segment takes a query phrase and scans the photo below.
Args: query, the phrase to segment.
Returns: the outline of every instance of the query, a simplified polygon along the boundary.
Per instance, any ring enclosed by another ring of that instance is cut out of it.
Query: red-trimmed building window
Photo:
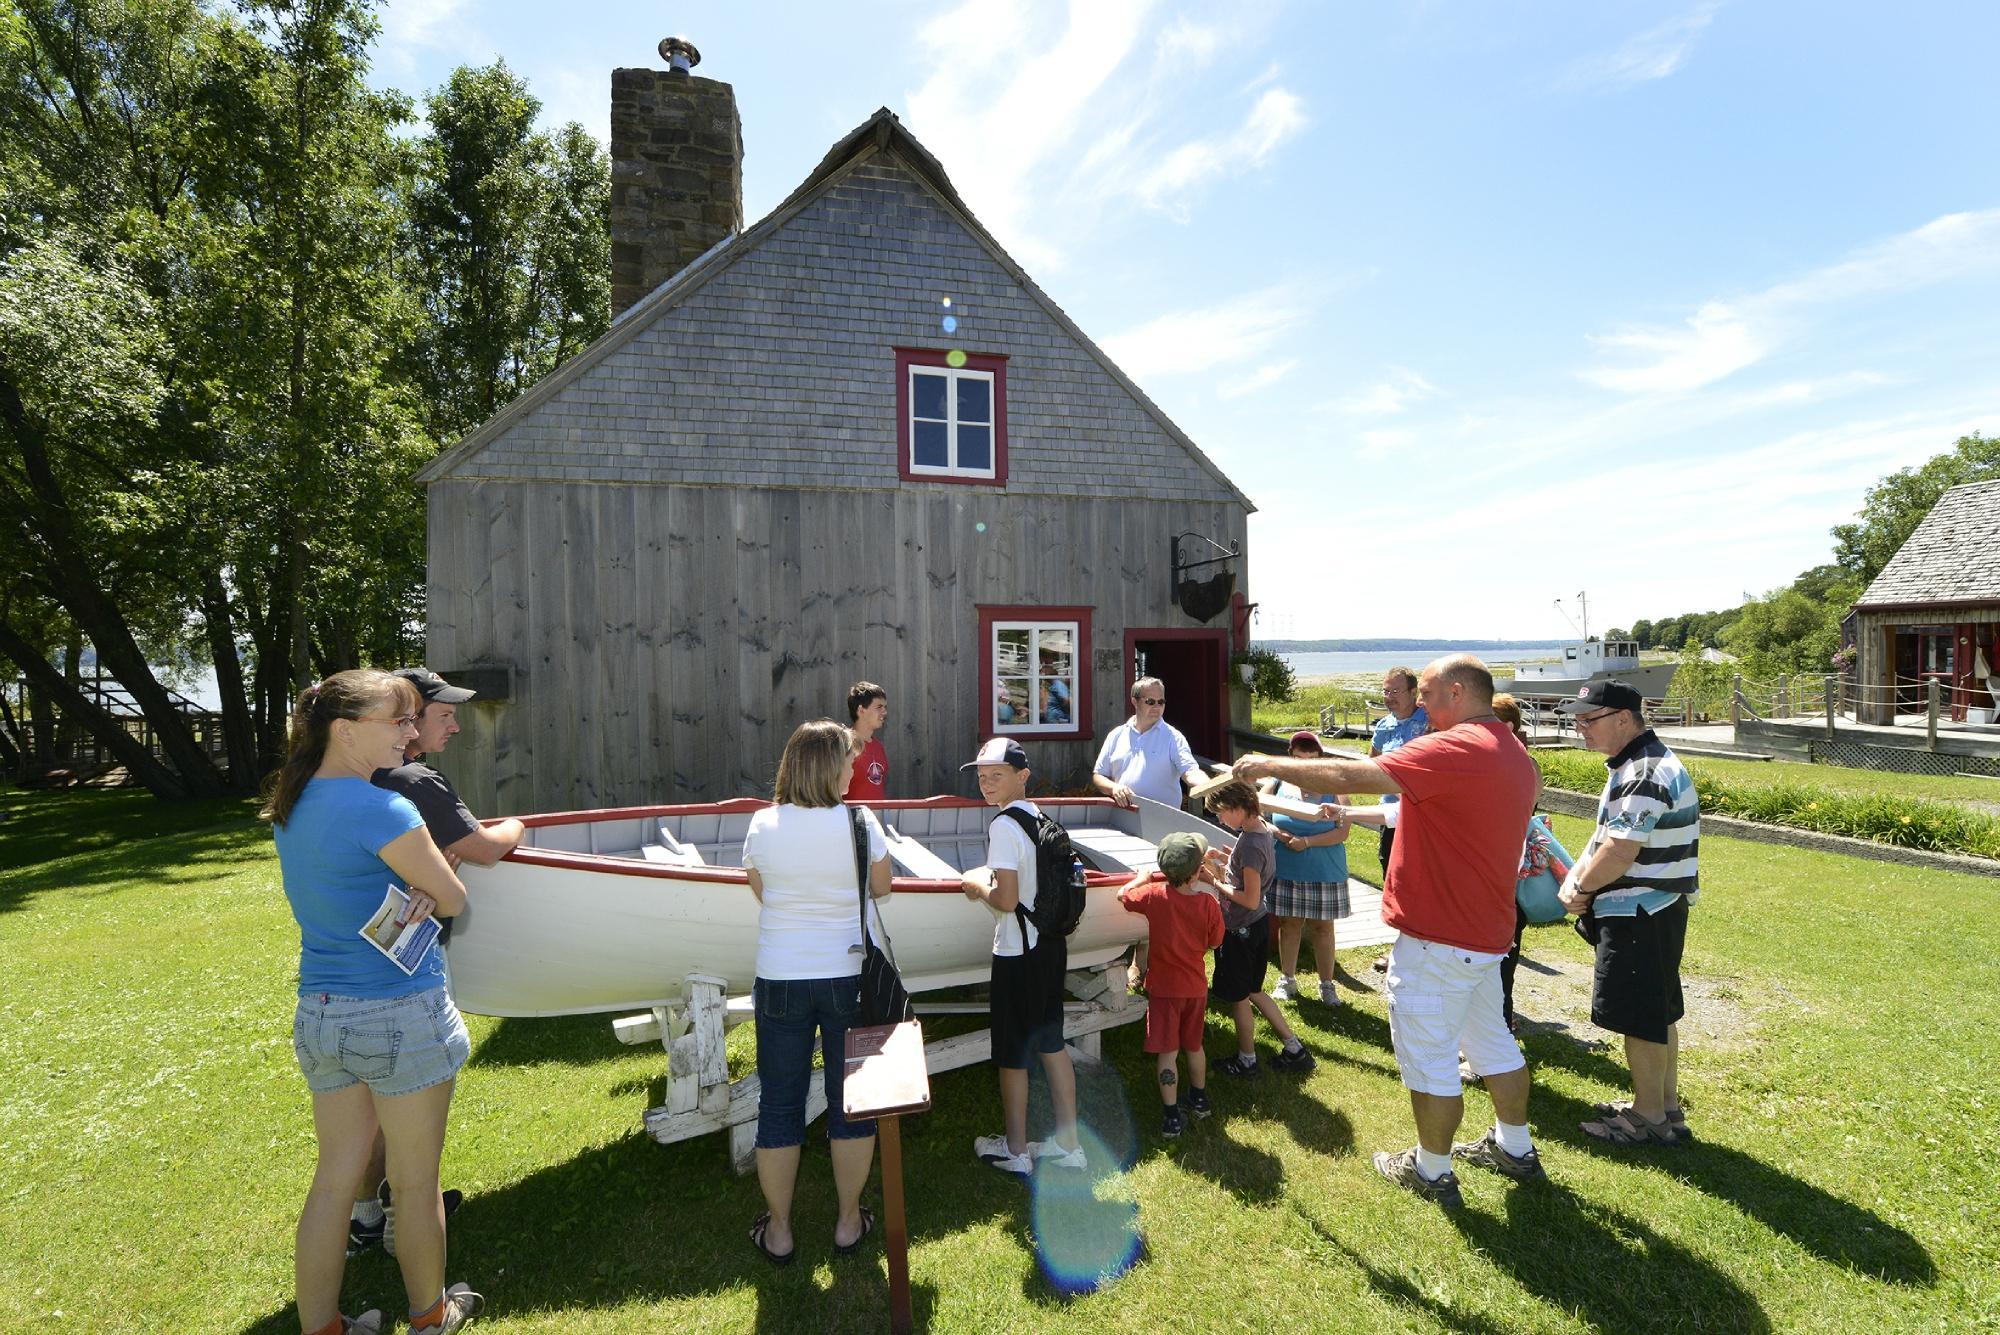
[[[1092,611],[1091,607],[1005,606],[978,606],[982,736],[1003,735],[1049,740],[1072,740],[1092,738],[1090,658]]]
[[[905,480],[1004,486],[1007,476],[1006,357],[981,354],[953,354],[936,350],[900,348],[896,350],[899,474]]]

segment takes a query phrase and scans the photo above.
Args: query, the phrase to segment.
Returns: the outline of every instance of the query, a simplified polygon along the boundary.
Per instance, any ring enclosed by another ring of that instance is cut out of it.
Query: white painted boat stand
[[[669,1144],[720,1131],[729,1132],[731,1161],[739,1175],[752,1172],[760,1080],[754,1072],[732,1082],[728,1078],[724,1040],[727,1029],[754,1018],[751,997],[725,997],[723,980],[699,974],[686,977],[682,1003],[614,1020],[615,1035],[627,1045],[659,1041],[668,1053],[669,1077],[666,1103],[644,1112],[645,1129],[658,1143]],[[1074,1059],[1100,1060],[1102,1031],[1143,1020],[1147,1003],[1126,990],[1126,961],[1122,956],[1105,965],[1066,974],[1065,988],[1075,1000],[1066,1002],[1063,1031]],[[991,1060],[991,1032],[983,1030],[927,1043],[926,1066],[931,1075]],[[917,1015],[984,1014],[988,1007],[982,1002],[916,1002]],[[815,1079],[809,1082],[805,1118],[809,1124],[826,1110],[822,1081]]]

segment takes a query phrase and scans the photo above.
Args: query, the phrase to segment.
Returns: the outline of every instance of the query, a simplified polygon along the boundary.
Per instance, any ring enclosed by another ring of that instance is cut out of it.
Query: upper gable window
[[[896,349],[899,461],[899,474],[904,480],[1004,485],[1007,473],[1006,410],[1006,358],[992,355],[963,354],[961,365],[953,366],[946,350]]]

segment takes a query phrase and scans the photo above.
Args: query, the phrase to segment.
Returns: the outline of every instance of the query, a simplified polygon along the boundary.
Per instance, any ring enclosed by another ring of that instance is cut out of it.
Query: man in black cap
[[[461,730],[456,720],[457,706],[476,695],[473,690],[448,684],[441,676],[423,667],[405,667],[394,672],[414,685],[423,699],[415,737],[405,749],[403,766],[376,770],[371,782],[407,798],[417,808],[435,844],[454,869],[466,861],[491,867],[520,843],[525,830],[520,820],[510,818],[485,827],[473,817],[445,776],[421,761],[424,756],[442,751],[450,738]],[[384,1143],[378,1131],[371,1163],[362,1181],[370,1186],[379,1183],[379,1190],[356,1201],[350,1227],[350,1252],[379,1241],[394,1256],[393,1212],[384,1173]],[[450,1189],[443,1193],[447,1217],[457,1209],[462,1193]],[[441,941],[448,941],[452,921],[443,919]]]
[[[1693,781],[1679,760],[1645,723],[1641,694],[1625,683],[1603,679],[1589,684],[1560,708],[1574,716],[1585,746],[1606,756],[1607,776],[1592,838],[1570,872],[1560,895],[1565,906],[1577,913],[1596,950],[1591,1020],[1600,1027],[1623,1035],[1633,1086],[1632,1101],[1598,1104],[1599,1119],[1581,1124],[1585,1134],[1611,1143],[1671,1146],[1690,1138],[1677,1087],[1678,1027],[1684,1008],[1680,970],[1688,913],[1698,893],[1699,804]]]

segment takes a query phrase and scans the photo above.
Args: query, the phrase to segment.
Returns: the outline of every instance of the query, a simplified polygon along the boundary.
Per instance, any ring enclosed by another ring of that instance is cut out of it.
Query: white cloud
[[[1405,368],[1395,368],[1390,378],[1357,395],[1325,405],[1335,411],[1356,416],[1379,416],[1401,414],[1415,402],[1435,396],[1437,389],[1420,374]]]
[[[1741,298],[1708,301],[1678,325],[1630,327],[1590,338],[1598,348],[1630,357],[1621,364],[1590,367],[1578,373],[1586,381],[1623,394],[1650,395],[1686,393],[1713,384],[1763,360],[1795,335],[1814,308],[2000,272],[2000,209],[1951,214],[1869,246],[1840,261]]]
[[[1205,137],[1186,143],[1169,153],[1137,182],[1137,194],[1146,205],[1183,220],[1188,216],[1187,197],[1211,178],[1263,164],[1278,147],[1307,125],[1303,100],[1280,86],[1263,91],[1239,128],[1229,134]]]
[[[1219,49],[1226,34],[1221,26],[1200,23],[1184,17],[1176,20],[1159,34],[1155,44],[1162,62],[1172,62],[1185,73],[1207,65]]]
[[[1703,3],[1682,15],[1632,37],[1613,51],[1591,55],[1572,63],[1562,81],[1567,86],[1579,88],[1619,88],[1669,77],[1684,65],[1698,39],[1711,22],[1720,3]]]
[[[1103,348],[1123,370],[1136,379],[1197,372],[1256,360],[1304,321],[1305,311],[1295,301],[1293,288],[1278,286],[1201,308],[1167,313],[1123,333],[1102,340]]]
[[[1226,382],[1218,388],[1218,396],[1224,400],[1234,400],[1262,390],[1282,379],[1301,364],[1297,358],[1289,358],[1282,361],[1264,365],[1248,376]]]
[[[416,68],[416,54],[419,49],[461,49],[466,41],[467,31],[462,17],[466,6],[465,0],[387,0],[381,10],[381,35],[374,49],[376,56],[400,73],[407,74]]]

